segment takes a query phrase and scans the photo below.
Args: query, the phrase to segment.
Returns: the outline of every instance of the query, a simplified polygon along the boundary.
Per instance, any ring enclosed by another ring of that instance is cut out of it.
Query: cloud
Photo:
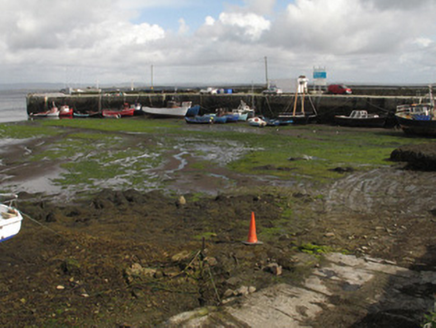
[[[264,32],[270,29],[270,22],[261,16],[253,13],[248,13],[244,14],[238,13],[222,13],[219,17],[219,23],[226,27],[229,27],[228,31],[230,31],[241,36],[247,36],[251,40],[258,40],[262,34]]]
[[[436,69],[434,59],[436,52],[436,2],[432,0],[324,0],[259,0],[227,1],[221,6],[198,0],[77,0],[73,1],[31,0],[3,0],[0,15],[0,70],[4,81],[11,81],[19,75],[21,79],[64,80],[66,75],[82,76],[79,80],[121,81],[135,79],[142,80],[153,63],[157,81],[173,83],[177,81],[264,81],[264,57],[268,57],[269,75],[273,78],[293,77],[303,74],[310,76],[313,66],[326,66],[330,77],[340,80],[397,79],[430,79]],[[158,11],[166,19],[172,19],[178,28],[166,29],[161,25],[141,19],[144,10]],[[175,15],[164,16],[169,11],[175,11]],[[286,2],[285,10],[276,10]]]

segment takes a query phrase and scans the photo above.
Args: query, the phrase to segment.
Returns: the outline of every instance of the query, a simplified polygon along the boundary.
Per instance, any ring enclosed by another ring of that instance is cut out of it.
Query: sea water
[[[26,104],[26,96],[31,91],[23,90],[0,90],[0,123],[13,122],[26,121],[28,118]]]

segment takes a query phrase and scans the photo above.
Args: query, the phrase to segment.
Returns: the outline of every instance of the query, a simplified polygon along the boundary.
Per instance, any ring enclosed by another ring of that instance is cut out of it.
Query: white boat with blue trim
[[[12,206],[12,202],[18,197],[16,195],[0,194],[1,197],[6,197],[10,196],[13,198],[9,200],[10,205],[0,204],[0,242],[7,240],[15,236],[20,231],[23,218],[20,212],[16,208]]]

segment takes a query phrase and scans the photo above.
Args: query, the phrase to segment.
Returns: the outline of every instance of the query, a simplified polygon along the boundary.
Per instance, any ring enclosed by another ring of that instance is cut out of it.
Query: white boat
[[[384,127],[386,122],[387,117],[386,115],[380,116],[376,114],[371,114],[364,110],[353,110],[349,116],[343,115],[335,115],[334,119],[336,124],[343,126],[358,127]]]
[[[168,101],[167,106],[168,107],[161,107],[163,108],[156,107],[152,107],[142,106],[142,111],[146,114],[154,116],[163,117],[178,117],[182,118],[185,117],[188,111],[191,107],[192,105],[192,101],[188,101],[182,102],[181,106],[179,103],[172,101]]]
[[[20,212],[15,208],[10,205],[0,204],[0,242],[2,242],[13,237],[20,231],[23,218]],[[3,194],[2,197],[10,196],[13,198],[10,203],[18,197],[15,195],[9,195]]]
[[[232,113],[237,114],[239,114],[239,116],[238,120],[242,121],[246,121],[249,117],[250,118],[254,117],[254,109],[250,108],[242,99],[241,102],[238,108],[232,110]]]
[[[261,118],[259,117],[252,117],[254,118],[250,118],[246,121],[248,121],[249,125],[259,127],[265,127],[267,124],[268,123]]]
[[[60,113],[59,109],[55,104],[53,101],[53,106],[48,110],[43,112],[33,113],[29,113],[29,116],[32,118],[42,117],[51,118],[59,118]]]

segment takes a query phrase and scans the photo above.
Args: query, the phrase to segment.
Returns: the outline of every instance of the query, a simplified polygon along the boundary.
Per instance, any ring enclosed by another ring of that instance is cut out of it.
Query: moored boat
[[[112,118],[118,118],[132,116],[134,115],[135,109],[134,107],[130,107],[128,103],[124,103],[121,109],[117,110],[105,109],[102,110],[102,113],[103,117]]]
[[[240,103],[240,104],[238,107],[238,108],[232,110],[232,113],[237,114],[239,114],[238,120],[241,121],[245,121],[249,118],[255,117],[254,116],[254,109],[250,108],[242,99]]]
[[[167,101],[167,107],[161,107],[163,108],[156,107],[152,107],[142,106],[142,111],[146,114],[153,116],[160,117],[177,117],[181,118],[187,116],[188,111],[192,105],[192,101],[185,101],[180,104],[174,101]]]
[[[20,231],[23,218],[20,212],[16,208],[12,206],[12,202],[18,197],[16,195],[0,194],[0,197],[4,198],[8,197],[13,199],[9,199],[10,204],[8,205],[4,204],[0,204],[0,242],[7,240],[15,236]]]
[[[73,108],[68,106],[69,105],[64,105],[60,107],[59,112],[59,117],[72,117],[73,115]]]
[[[262,119],[264,118],[259,117],[255,116],[257,117],[249,118],[247,121],[250,126],[261,127],[265,127],[267,124],[267,122]]]
[[[371,114],[364,110],[353,110],[348,116],[344,115],[335,115],[334,119],[336,124],[341,126],[358,127],[384,127],[386,123],[387,115],[380,116],[377,114]]]
[[[431,86],[429,86],[429,94],[430,102],[424,103],[405,105],[398,106],[395,116],[399,125],[405,134],[413,135],[427,136],[436,137],[436,118],[434,100],[433,98]]]
[[[185,116],[185,119],[186,123],[193,124],[212,124],[214,119],[214,117],[210,115],[201,115],[203,116],[196,115],[198,116],[191,117]]]
[[[76,118],[101,118],[103,113],[96,111],[85,112],[85,113],[73,111],[73,117]]]
[[[59,116],[60,112],[58,107],[57,107],[54,102],[53,105],[49,110],[41,112],[35,113],[29,113],[29,117],[32,118],[59,118]]]

